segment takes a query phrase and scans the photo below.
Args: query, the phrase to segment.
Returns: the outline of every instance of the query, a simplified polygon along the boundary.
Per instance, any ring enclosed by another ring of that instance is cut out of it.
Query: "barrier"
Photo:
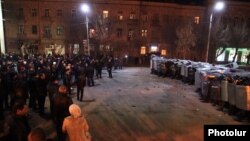
[[[235,88],[235,84],[232,83],[228,83],[228,100],[229,104],[233,105],[234,107],[235,105],[235,101],[236,97],[235,99],[236,95]]]
[[[242,110],[250,111],[250,86],[248,86],[236,85],[235,88],[236,95],[235,99],[236,97],[235,101],[236,107]]]
[[[228,102],[228,81],[224,80],[222,80],[221,83],[221,100],[224,102]]]

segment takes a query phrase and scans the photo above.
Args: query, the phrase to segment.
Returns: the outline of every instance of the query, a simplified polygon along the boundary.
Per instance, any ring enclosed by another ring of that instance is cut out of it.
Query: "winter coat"
[[[64,119],[64,120],[62,128],[63,132],[67,133],[68,137],[68,141],[90,141],[91,139],[91,137],[88,131],[89,129],[89,128],[88,124],[86,120],[83,116],[76,118],[72,117],[74,116],[69,116]]]
[[[27,141],[27,138],[29,133],[31,129],[28,123],[27,117],[25,116],[12,115],[12,116],[8,118],[7,123],[9,127],[9,140],[12,141]]]

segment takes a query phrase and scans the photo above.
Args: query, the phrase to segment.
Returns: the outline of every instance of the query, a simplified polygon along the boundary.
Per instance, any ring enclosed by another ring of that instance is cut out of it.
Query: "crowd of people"
[[[34,137],[39,137],[41,141],[44,139],[42,129],[35,129],[34,133],[30,128],[27,115],[29,109],[30,109],[38,113],[41,117],[45,116],[45,100],[48,95],[49,100],[50,116],[53,120],[55,124],[57,135],[57,141],[65,141],[66,137],[68,137],[70,141],[75,141],[78,136],[70,134],[77,134],[71,131],[77,129],[86,133],[86,137],[81,135],[77,141],[83,141],[90,140],[90,135],[88,131],[88,126],[87,122],[81,113],[81,110],[79,106],[74,104],[71,97],[72,93],[72,86],[76,86],[77,92],[77,101],[83,101],[84,93],[84,88],[86,85],[90,87],[95,86],[94,77],[98,79],[102,78],[102,70],[105,66],[108,72],[109,78],[112,78],[112,70],[117,61],[111,56],[104,56],[97,58],[92,58],[88,56],[75,56],[71,57],[63,56],[43,56],[39,55],[25,56],[20,56],[12,54],[3,56],[0,59],[0,121],[4,121],[0,126],[5,127],[3,131],[0,130],[0,140],[27,141],[34,141]],[[6,118],[4,118],[7,111],[13,112]],[[118,68],[122,68],[120,63]],[[77,126],[72,126],[73,124]]]

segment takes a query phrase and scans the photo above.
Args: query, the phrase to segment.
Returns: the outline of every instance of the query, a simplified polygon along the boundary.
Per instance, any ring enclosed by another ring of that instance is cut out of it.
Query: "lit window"
[[[147,37],[147,29],[142,29],[142,37]]]
[[[105,18],[103,19],[108,18],[108,16],[109,12],[106,10],[104,10],[103,13],[103,18]]]
[[[37,9],[32,9],[32,17],[36,17],[37,15]]]
[[[200,17],[195,16],[197,17],[194,18],[194,22],[197,24],[199,24],[200,20]]]
[[[161,50],[161,55],[164,56],[166,56],[166,50],[164,49]]]
[[[106,50],[110,50],[110,46],[108,45],[106,45]]]
[[[119,15],[119,20],[123,20],[123,15]]]
[[[123,13],[122,12],[118,12],[118,18],[119,20],[123,20]]]
[[[90,34],[90,38],[93,38],[95,35],[95,30],[94,29],[90,29],[89,33],[90,32],[89,36]]]
[[[141,55],[145,55],[146,53],[146,47],[144,46],[142,46],[140,52]]]
[[[151,47],[150,51],[153,52],[157,52],[158,51],[158,47],[156,46],[151,46]]]
[[[76,11],[77,10],[73,9],[71,11],[71,17],[76,17]]]
[[[45,17],[49,17],[49,9],[45,9]]]
[[[136,19],[136,16],[134,12],[130,13],[129,19]]]

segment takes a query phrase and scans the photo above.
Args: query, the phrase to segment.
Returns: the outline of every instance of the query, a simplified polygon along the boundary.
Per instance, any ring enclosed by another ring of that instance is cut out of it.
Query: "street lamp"
[[[87,37],[87,54],[90,55],[90,49],[89,42],[89,38],[88,23],[88,19],[87,14],[89,13],[90,9],[88,5],[87,4],[83,4],[81,7],[81,10],[84,12],[85,16],[86,25]]]
[[[209,27],[208,38],[206,50],[206,62],[208,62],[208,57],[210,42],[211,34],[212,22],[213,18],[213,14],[214,10],[217,11],[222,11],[220,10],[224,9],[224,2],[218,1],[220,2],[216,2],[214,6],[210,15],[209,23]]]

